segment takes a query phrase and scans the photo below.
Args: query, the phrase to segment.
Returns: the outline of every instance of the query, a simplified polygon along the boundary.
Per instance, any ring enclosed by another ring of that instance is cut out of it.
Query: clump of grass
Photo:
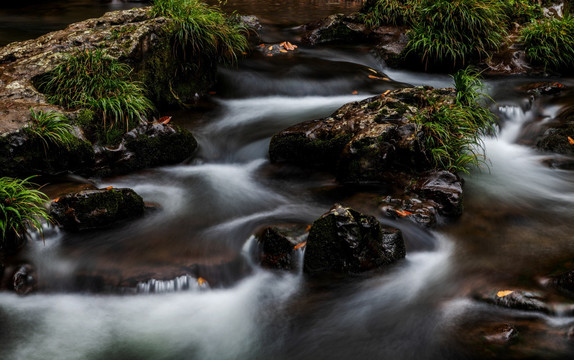
[[[425,65],[435,65],[453,67],[462,67],[470,61],[488,56],[491,51],[499,48],[503,41],[506,34],[506,20],[501,1],[493,0],[423,0],[419,7],[420,15],[409,34],[409,42],[406,50],[407,54],[413,53],[420,57]]]
[[[31,135],[36,137],[42,141],[45,150],[47,150],[50,145],[61,146],[69,149],[73,146],[75,138],[73,134],[73,128],[69,122],[68,118],[63,114],[56,112],[45,112],[41,110],[36,112],[34,109],[30,109],[30,119],[24,130]]]
[[[391,24],[392,25],[412,25],[415,21],[418,15],[418,7],[421,1],[422,0],[378,0],[374,1],[367,1],[361,10],[361,15],[362,19],[366,25],[372,28],[379,26]]]
[[[483,86],[477,71],[471,68],[467,68],[456,73],[453,78],[457,94],[454,103],[440,103],[417,115],[413,118],[424,134],[426,151],[429,153],[431,162],[434,167],[448,170],[454,172],[468,172],[468,168],[472,166],[478,166],[484,162],[484,150],[482,140],[482,136],[493,133],[495,124],[495,117],[493,113],[479,103],[486,95],[482,92]]]
[[[41,234],[43,230],[42,224],[47,221],[52,221],[45,206],[48,199],[41,191],[37,190],[37,185],[30,182],[30,178],[21,180],[3,176],[0,180],[0,231],[2,248],[8,248],[22,243],[30,231],[37,231]]]
[[[173,44],[176,55],[186,62],[196,61],[201,58],[217,63],[219,61],[226,63],[234,63],[240,54],[248,49],[248,44],[245,34],[245,27],[223,14],[217,6],[210,6],[198,0],[154,0],[151,12],[153,16],[164,16],[175,20],[175,27],[173,31]]]
[[[530,22],[531,20],[538,19],[542,18],[544,16],[542,8],[539,3],[528,0],[504,0],[502,2],[506,16],[508,17],[509,23],[509,27],[514,23],[521,25]]]
[[[84,50],[68,56],[63,63],[59,65],[52,71],[44,75],[38,83],[39,90],[45,93],[49,102],[69,109],[91,109],[101,121],[104,129],[123,126],[127,130],[135,125],[151,111],[154,107],[150,100],[145,96],[144,89],[140,83],[130,80],[131,67],[118,61],[107,55],[101,50]]]
[[[567,15],[562,18],[551,18],[533,21],[521,31],[521,40],[525,47],[525,53],[527,57],[532,63],[543,65],[545,69],[556,70],[574,69],[574,18]]]

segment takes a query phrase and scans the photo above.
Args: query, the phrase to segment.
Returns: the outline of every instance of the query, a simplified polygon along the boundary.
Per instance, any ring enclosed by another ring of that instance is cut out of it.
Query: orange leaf
[[[387,95],[392,91],[390,90],[388,90],[384,92],[381,96],[383,96],[383,97]]]
[[[165,117],[161,117],[158,121],[159,123],[164,124],[168,124],[170,121],[172,117],[170,116],[163,116]]]
[[[280,49],[279,51],[283,53],[287,53],[288,51],[284,49]]]
[[[409,216],[407,215],[411,215],[414,213],[404,210],[395,210],[396,214],[402,217]]]
[[[514,292],[515,291],[509,290],[506,290],[502,291],[498,291],[496,295],[501,298],[506,296]]]
[[[309,232],[310,228],[311,230],[312,225],[308,225],[305,230],[305,232]]]
[[[265,47],[266,45],[262,43],[262,44],[257,45],[260,47]]]
[[[274,54],[268,53],[267,52],[266,56],[272,57],[273,55]]]
[[[105,190],[109,190],[113,189],[113,186],[109,186],[105,188]]]
[[[199,286],[207,285],[209,283],[206,280],[201,277],[198,277],[197,282]]]
[[[299,243],[298,244],[294,246],[294,250],[296,250],[305,246],[306,245],[306,241]]]
[[[281,43],[278,45],[284,47],[286,46],[286,42],[285,41]]]
[[[358,93],[357,89],[356,91],[355,89],[352,93],[353,95],[357,95]]]
[[[58,202],[60,199],[60,197],[58,197],[52,200],[54,202]]]
[[[269,51],[273,50],[273,46],[269,46],[268,49]]]
[[[568,140],[571,145],[574,145],[574,139],[570,137],[568,137]]]

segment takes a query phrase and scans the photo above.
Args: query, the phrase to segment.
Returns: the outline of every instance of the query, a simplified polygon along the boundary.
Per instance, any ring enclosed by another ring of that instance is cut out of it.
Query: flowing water
[[[386,219],[377,208],[376,190],[354,191],[338,186],[332,175],[270,164],[266,155],[271,135],[298,122],[326,116],[343,104],[392,89],[413,85],[450,86],[449,76],[389,70],[365,46],[304,48],[287,56],[265,57],[256,53],[235,69],[222,69],[213,105],[209,110],[176,112],[173,120],[193,131],[201,146],[196,158],[180,165],[149,169],[125,176],[97,180],[96,185],[134,188],[146,201],[160,204],[161,210],[121,227],[100,232],[76,235],[49,230],[45,242],[34,240],[23,257],[35,265],[40,278],[40,293],[24,297],[0,292],[0,359],[472,359],[495,358],[567,358],[574,355],[568,332],[574,324],[574,317],[566,310],[550,315],[499,308],[475,300],[474,294],[483,290],[518,289],[545,291],[539,280],[573,258],[574,177],[572,172],[548,166],[548,159],[559,157],[532,150],[532,137],[572,101],[572,91],[563,91],[561,95],[532,100],[518,88],[539,79],[490,80],[487,84],[501,118],[501,129],[497,136],[484,139],[488,166],[465,176],[465,213],[460,219],[433,231],[423,230],[406,221]],[[283,223],[309,224],[337,202],[348,204],[402,230],[407,244],[407,258],[382,272],[327,282],[307,280],[300,272],[278,273],[259,268],[253,261],[254,233],[264,225]],[[264,42],[298,40],[293,25],[339,11],[355,11],[361,4],[356,1],[228,1],[229,8],[260,16],[264,21]],[[509,346],[486,341],[487,336],[508,323],[518,328],[519,338]],[[557,309],[567,309],[572,302],[553,293],[550,300]],[[384,81],[368,78],[372,68],[392,80]],[[559,79],[571,89],[574,79]],[[32,31],[41,31],[43,25],[31,25]]]

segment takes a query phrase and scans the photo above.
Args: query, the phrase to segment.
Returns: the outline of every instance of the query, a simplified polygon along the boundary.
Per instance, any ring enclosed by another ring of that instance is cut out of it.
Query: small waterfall
[[[207,281],[200,277],[196,278],[186,274],[169,280],[159,280],[153,279],[143,282],[139,282],[136,286],[136,292],[145,294],[156,293],[168,293],[184,291],[197,291],[209,289],[209,285]]]

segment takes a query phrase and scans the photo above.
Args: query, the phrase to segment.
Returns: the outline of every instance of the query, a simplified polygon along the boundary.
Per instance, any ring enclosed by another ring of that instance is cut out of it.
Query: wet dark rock
[[[31,135],[22,130],[0,136],[0,152],[2,155],[0,158],[0,170],[4,176],[23,177],[40,174],[45,175],[54,175],[67,172],[72,169],[79,174],[89,174],[95,163],[95,156],[94,151],[90,143],[78,137],[70,147],[60,146],[53,144],[45,145],[41,139]]]
[[[394,218],[404,218],[424,227],[431,228],[435,226],[437,221],[437,216],[439,204],[431,200],[420,200],[413,194],[412,196],[404,195],[400,198],[394,198],[389,195],[381,201],[382,205],[379,207],[384,216]]]
[[[302,41],[310,45],[314,45],[337,42],[342,43],[364,42],[368,40],[369,29],[361,22],[358,12],[350,15],[337,14],[329,16],[318,21],[305,25],[304,28],[305,33],[302,37]]]
[[[505,290],[494,292],[477,294],[476,299],[492,304],[503,307],[519,310],[533,311],[547,313],[552,313],[553,309],[542,300],[542,295],[538,293],[520,290]]]
[[[306,225],[290,224],[284,224],[265,227],[255,235],[258,240],[259,247],[258,252],[258,256],[261,266],[265,268],[290,271],[298,269],[301,264],[297,264],[297,257],[295,253],[299,247],[303,246],[307,236],[306,229]]]
[[[18,266],[12,277],[12,287],[15,292],[20,295],[26,295],[33,292],[37,289],[37,275],[35,269],[32,265],[28,264],[24,264],[19,266]]]
[[[142,198],[131,189],[111,188],[113,189],[91,190],[87,190],[66,195],[51,203],[50,213],[61,227],[69,231],[80,231],[94,229],[105,228],[124,220],[136,218],[142,216],[144,212],[144,203]]]
[[[423,174],[418,182],[413,186],[412,190],[426,198],[434,201],[439,204],[439,213],[449,216],[458,216],[462,214],[463,204],[463,200],[462,179],[457,175],[447,171],[433,171]]]
[[[515,326],[509,324],[506,324],[495,327],[490,333],[484,335],[484,339],[488,342],[495,345],[504,345],[510,343],[518,337],[519,333]]]
[[[147,123],[139,126],[125,134],[120,144],[115,147],[98,147],[96,155],[96,172],[100,174],[119,174],[155,166],[179,163],[190,157],[196,152],[198,145],[192,133],[185,129],[170,124],[152,123]]]
[[[304,258],[304,272],[312,275],[330,273],[354,274],[376,269],[393,263],[405,257],[405,246],[400,230],[391,227],[383,226],[372,216],[364,215],[352,209],[337,204],[312,224],[309,233]]]
[[[538,82],[534,83],[528,84],[520,88],[524,91],[529,94],[534,96],[545,95],[557,95],[561,93],[565,89],[565,85],[561,83],[557,82]]]
[[[567,271],[558,275],[556,275],[546,279],[545,284],[557,289],[569,296],[574,298],[574,270],[570,271]]]
[[[301,166],[328,169],[336,173],[340,182],[356,184],[378,182],[384,181],[396,171],[405,169],[414,172],[421,172],[432,168],[427,155],[423,152],[422,135],[410,118],[429,104],[430,99],[439,102],[453,102],[453,89],[434,89],[426,87],[418,87],[395,90],[387,94],[344,105],[329,117],[300,123],[284,130],[272,137],[269,150],[269,155],[272,162],[288,162]]]

